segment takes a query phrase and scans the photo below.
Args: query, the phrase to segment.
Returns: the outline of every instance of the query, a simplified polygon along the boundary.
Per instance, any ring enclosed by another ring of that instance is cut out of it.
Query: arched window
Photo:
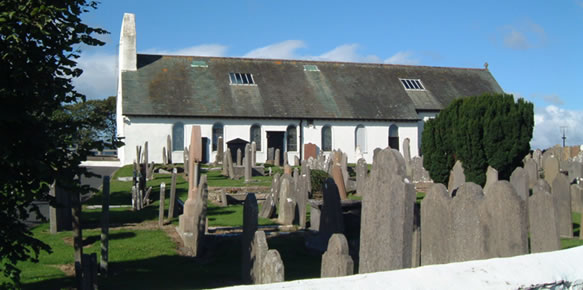
[[[399,142],[398,127],[394,124],[389,127],[389,137],[388,144],[390,148],[397,150],[399,150]]]
[[[256,143],[256,151],[261,151],[261,127],[259,124],[255,124],[251,126],[250,133],[250,141],[251,143],[254,142]]]
[[[180,151],[184,150],[184,124],[180,122],[178,122],[173,124],[172,131],[172,150],[175,151]]]
[[[297,151],[297,137],[296,126],[292,125],[289,125],[286,131],[287,138],[286,136],[287,146],[287,151]]]
[[[359,147],[361,152],[363,152],[363,153],[367,151],[366,142],[366,128],[362,125],[358,125],[355,130],[355,149]]]
[[[332,151],[332,136],[331,129],[330,125],[324,125],[326,126],[322,127],[321,136],[322,151]]]
[[[219,137],[223,137],[223,124],[219,123],[214,123],[212,129],[212,151],[216,151],[218,148],[218,142]]]

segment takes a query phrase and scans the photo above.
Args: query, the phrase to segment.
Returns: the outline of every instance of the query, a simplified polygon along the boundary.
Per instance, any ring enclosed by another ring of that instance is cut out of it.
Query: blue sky
[[[123,1],[103,0],[97,9],[83,15],[86,24],[108,30],[111,34],[101,37],[107,44],[101,47],[83,47],[79,65],[85,71],[83,76],[75,82],[79,90],[90,98],[102,98],[116,94],[116,80],[117,50],[123,12],[136,14],[138,52],[148,53],[294,59],[305,59],[481,68],[487,62],[491,72],[505,91],[533,102],[535,106],[535,129],[531,147],[545,148],[561,142],[560,127],[567,126],[567,145],[583,144],[583,89],[580,85],[583,77],[583,0],[539,1],[390,1],[267,1],[161,1],[139,0]]]

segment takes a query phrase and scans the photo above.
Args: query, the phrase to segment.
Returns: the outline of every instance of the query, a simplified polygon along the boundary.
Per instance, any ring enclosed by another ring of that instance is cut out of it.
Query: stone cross
[[[245,199],[243,211],[243,232],[241,236],[241,259],[242,263],[241,270],[242,280],[244,284],[253,283],[253,269],[255,261],[252,258],[252,244],[258,224],[258,207],[256,198],[254,193],[248,193]]]
[[[354,273],[354,264],[349,252],[348,243],[346,238],[342,233],[337,233],[332,235],[329,240],[327,250],[322,256],[321,271],[321,277],[337,277],[351,275]]]

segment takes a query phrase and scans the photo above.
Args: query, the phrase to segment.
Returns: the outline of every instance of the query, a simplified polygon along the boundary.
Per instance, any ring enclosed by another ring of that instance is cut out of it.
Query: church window
[[[233,85],[254,85],[255,83],[252,74],[248,73],[235,73],[231,72],[230,74],[229,72],[230,84]]]
[[[331,126],[327,125],[325,125],[322,129],[321,135],[322,141],[322,150],[325,151],[332,151],[332,139]]]
[[[360,151],[364,153],[365,152],[367,151],[366,142],[366,128],[362,125],[358,125],[355,130],[355,148],[360,148]]]
[[[297,137],[296,126],[292,125],[289,125],[286,131],[287,138],[286,136],[287,146],[287,151],[297,151]]]
[[[174,123],[172,127],[172,150],[175,151],[180,151],[184,150],[184,124],[180,122],[176,123]]]
[[[214,123],[212,129],[212,151],[216,151],[218,149],[218,145],[219,137],[223,137],[223,125],[220,123]]]
[[[255,124],[251,126],[250,133],[250,142],[255,142],[256,144],[256,151],[261,151],[261,127],[259,124]]]
[[[388,144],[390,148],[397,150],[399,150],[399,140],[398,127],[394,124],[389,127],[389,137]]]

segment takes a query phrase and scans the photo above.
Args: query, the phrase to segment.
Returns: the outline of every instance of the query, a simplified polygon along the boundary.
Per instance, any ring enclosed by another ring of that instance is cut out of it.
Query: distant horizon
[[[284,3],[259,1],[243,1],[235,3],[224,1],[203,2],[175,1],[171,5],[161,6],[159,2],[130,0],[121,2],[104,0],[97,8],[81,16],[87,25],[107,29],[111,34],[98,37],[107,43],[101,47],[83,47],[79,64],[85,73],[74,82],[78,90],[90,99],[98,99],[116,95],[117,79],[117,50],[122,19],[125,12],[136,14],[137,44],[138,53],[172,55],[226,57],[410,65],[480,69],[488,62],[488,69],[505,92],[532,102],[535,106],[535,127],[530,147],[544,149],[562,143],[560,127],[567,126],[567,145],[583,145],[583,130],[577,130],[583,123],[583,88],[578,85],[583,77],[580,67],[583,62],[583,38],[573,36],[583,30],[583,0],[564,1],[553,3],[542,1],[514,1],[462,2],[446,6],[432,1],[419,1],[409,8],[379,1],[365,1],[349,6],[330,1]],[[413,18],[410,9],[416,10]]]

